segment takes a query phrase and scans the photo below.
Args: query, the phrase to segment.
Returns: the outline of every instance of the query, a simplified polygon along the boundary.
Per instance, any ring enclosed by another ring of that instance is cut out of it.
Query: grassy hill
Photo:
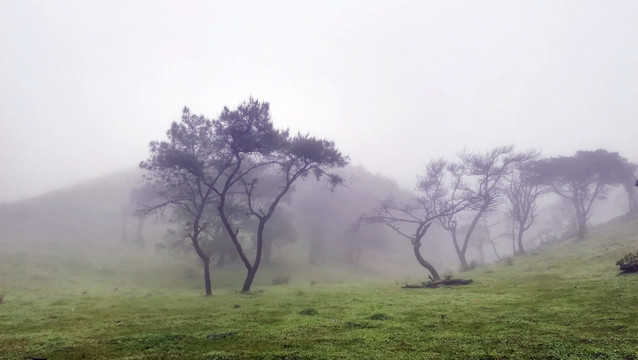
[[[114,258],[108,245],[72,252],[67,248],[51,245],[15,250],[0,248],[0,359],[44,358],[49,359],[476,359],[638,359],[638,275],[619,275],[615,262],[625,253],[638,250],[638,220],[617,219],[592,229],[590,236],[583,241],[569,240],[490,266],[482,267],[456,276],[475,280],[472,285],[431,289],[401,289],[403,279],[364,276],[339,278],[338,269],[304,268],[309,277],[284,286],[269,286],[263,283],[250,295],[240,294],[228,286],[208,298],[202,296],[199,274],[192,275],[192,261],[159,254],[150,258],[146,253],[131,250]],[[243,270],[228,268],[221,274],[213,272],[214,281],[243,276]],[[307,280],[313,277],[327,280],[313,285]]]

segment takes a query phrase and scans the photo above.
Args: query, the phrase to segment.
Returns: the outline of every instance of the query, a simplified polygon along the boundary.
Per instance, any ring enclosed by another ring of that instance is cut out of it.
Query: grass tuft
[[[318,315],[319,311],[313,308],[307,308],[302,310],[297,314],[303,315],[307,315],[311,316]]]

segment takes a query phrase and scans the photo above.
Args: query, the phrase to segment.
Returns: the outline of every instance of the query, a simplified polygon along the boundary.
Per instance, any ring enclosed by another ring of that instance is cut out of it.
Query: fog
[[[333,140],[340,151],[350,157],[351,164],[344,172],[345,184],[331,192],[310,179],[300,182],[279,211],[292,230],[269,249],[266,274],[257,281],[266,285],[276,274],[298,274],[296,281],[340,281],[348,275],[401,279],[428,275],[415,261],[410,242],[389,228],[371,221],[355,224],[387,198],[409,199],[428,161],[441,157],[452,160],[462,151],[483,152],[498,146],[513,144],[517,150],[536,149],[545,157],[573,155],[577,150],[605,149],[637,162],[635,116],[638,112],[638,3],[631,1],[442,2],[438,1],[219,2],[191,1],[178,5],[172,2],[2,1],[0,9],[0,251],[64,250],[65,256],[124,256],[133,252],[150,261],[171,259],[199,271],[197,258],[169,213],[140,219],[131,215],[139,204],[131,201],[131,189],[141,187],[141,171],[135,167],[148,157],[149,141],[165,139],[165,132],[186,104],[193,112],[215,118],[225,106],[232,107],[251,96],[270,103],[274,126]],[[468,249],[468,261],[488,263],[513,255],[511,226],[501,208],[487,216]],[[556,196],[547,195],[541,202],[538,220],[524,238],[530,250],[570,235],[570,209]],[[424,254],[439,271],[456,272],[460,268],[449,234],[435,223],[424,238]],[[617,187],[593,207],[591,224],[603,222],[625,213],[628,205],[623,189]],[[238,266],[231,256],[217,255],[220,268]],[[218,280],[225,286],[239,286],[228,280]],[[245,234],[245,245],[250,249],[251,235]],[[459,217],[465,227],[472,217]]]
[[[178,119],[184,104],[195,112],[215,117],[225,105],[231,108],[251,95],[270,102],[275,126],[331,139],[353,162],[396,181],[400,186],[412,190],[416,176],[430,158],[452,157],[461,150],[484,151],[498,145],[514,144],[520,149],[541,149],[544,156],[573,154],[577,150],[604,148],[636,161],[638,74],[638,4],[633,1],[500,1],[443,3],[438,1],[219,2],[191,1],[177,5],[173,2],[9,1],[0,4],[0,202],[18,201],[135,166],[148,155],[148,141],[162,138],[171,121]]]

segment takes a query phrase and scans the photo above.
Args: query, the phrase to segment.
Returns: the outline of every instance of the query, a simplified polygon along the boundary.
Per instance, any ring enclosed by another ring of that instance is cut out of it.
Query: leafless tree
[[[456,196],[461,178],[457,176],[457,167],[442,160],[431,161],[427,166],[425,175],[419,178],[417,187],[418,195],[408,204],[402,205],[398,204],[392,199],[382,200],[381,205],[370,219],[377,222],[382,222],[401,236],[410,240],[414,254],[419,264],[429,271],[433,280],[439,280],[440,276],[433,265],[424,258],[421,252],[423,239],[431,225],[440,218],[450,216],[464,210],[470,204],[467,199]]]
[[[530,162],[534,161],[539,157],[539,153],[535,151],[528,151],[524,156],[523,160],[515,164],[506,178],[507,185],[505,191],[508,201],[506,212],[513,222],[513,226],[516,231],[516,243],[519,247],[514,249],[516,253],[521,254],[525,253],[523,242],[523,238],[524,232],[530,228],[537,216],[537,209],[536,200],[543,194],[548,192],[548,188],[543,186],[538,183],[530,180],[532,175],[529,170]]]
[[[496,147],[485,153],[473,153],[464,151],[459,155],[465,171],[466,180],[463,187],[463,196],[471,205],[472,218],[462,243],[458,241],[456,234],[457,221],[455,217],[443,222],[444,228],[451,232],[456,252],[463,268],[467,268],[466,252],[473,232],[480,219],[488,212],[493,210],[502,203],[503,183],[505,177],[512,165],[523,160],[523,155],[514,153],[514,146]]]

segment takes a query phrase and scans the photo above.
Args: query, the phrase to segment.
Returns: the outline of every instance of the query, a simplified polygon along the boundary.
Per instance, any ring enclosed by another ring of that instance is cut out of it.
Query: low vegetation
[[[619,266],[619,267],[622,273],[629,273],[638,272],[638,251],[635,253],[629,253],[627,254],[615,264]]]
[[[258,286],[263,291],[243,294],[232,288],[220,289],[214,297],[196,296],[202,292],[196,280],[171,281],[175,269],[141,267],[141,262],[98,264],[61,258],[51,252],[37,257],[3,253],[0,257],[0,293],[5,295],[0,314],[0,359],[32,358],[63,359],[355,359],[638,359],[638,294],[635,290],[638,279],[637,275],[617,276],[616,260],[636,247],[638,221],[619,221],[591,229],[591,236],[583,241],[564,241],[517,257],[512,266],[501,263],[463,273],[463,277],[475,280],[468,286],[444,286],[434,289],[401,289],[398,279],[370,282],[322,282],[311,286],[292,277],[288,285]],[[147,278],[135,280],[127,276],[146,274]],[[274,277],[264,274],[267,284]]]

